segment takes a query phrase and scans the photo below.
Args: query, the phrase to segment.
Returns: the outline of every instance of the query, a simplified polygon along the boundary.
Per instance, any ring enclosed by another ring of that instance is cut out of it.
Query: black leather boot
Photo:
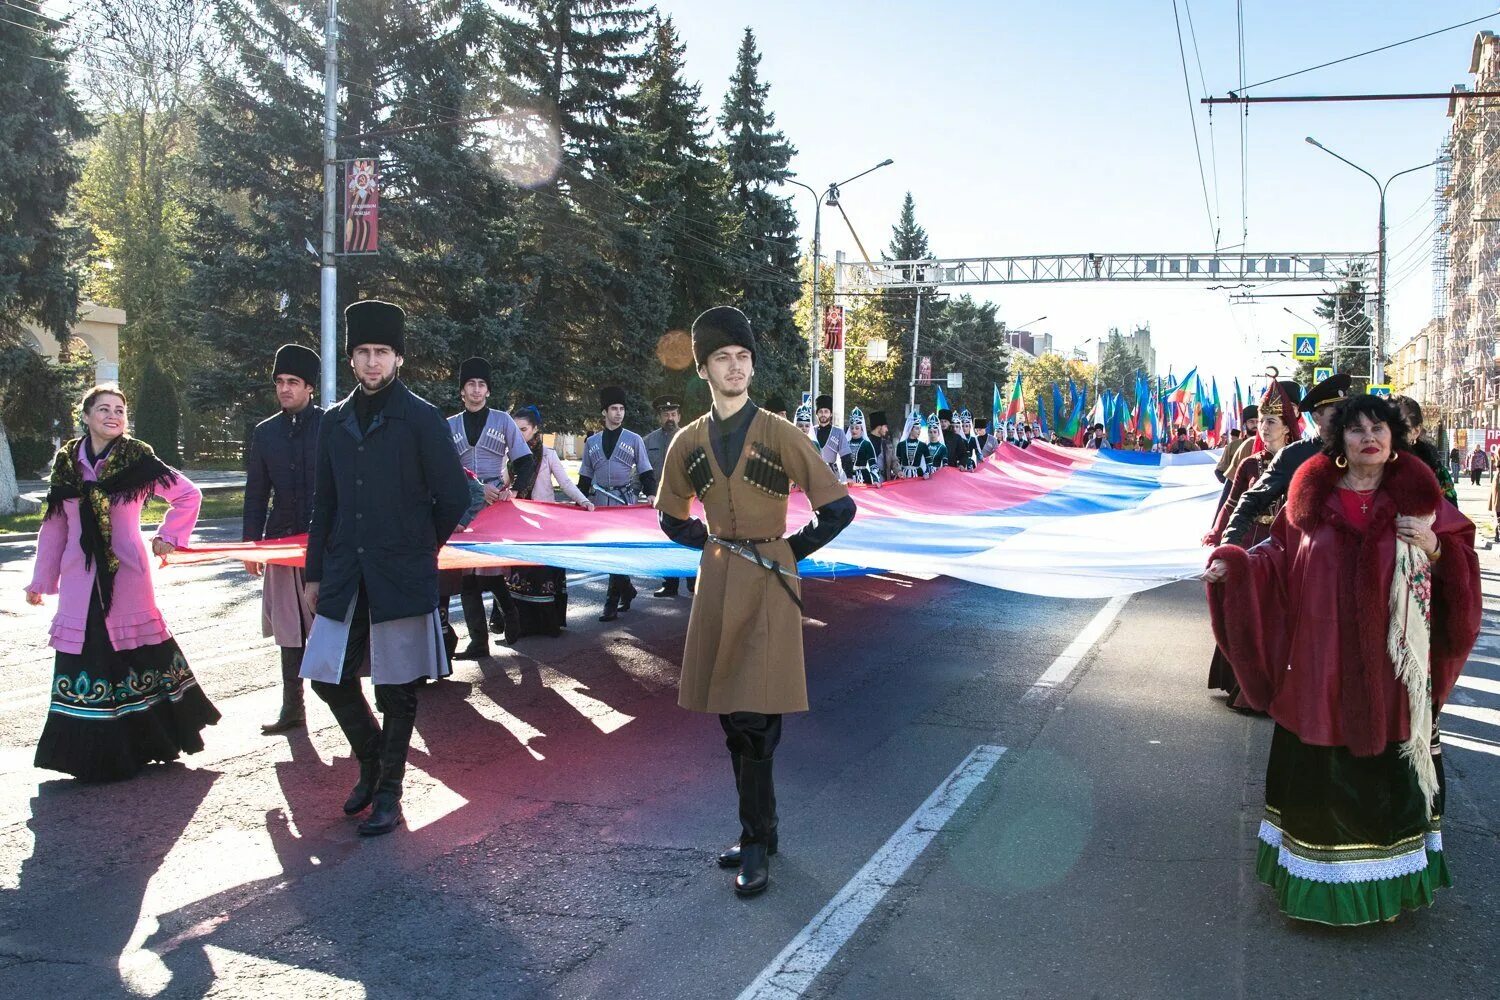
[[[620,594],[617,576],[610,575],[609,582],[603,612],[599,619],[602,623],[617,620],[620,607]]]
[[[303,683],[299,675],[303,652],[303,647],[280,647],[280,659],[282,686],[282,704],[278,720],[261,726],[262,735],[275,735],[301,728],[305,725],[305,709]]]
[[[472,584],[474,577],[465,577],[460,594],[464,618],[469,635],[469,641],[465,648],[455,653],[452,658],[459,660],[475,660],[490,656],[489,636],[484,605],[483,593]]]
[[[675,577],[663,579],[663,585],[651,594],[655,598],[674,598],[679,596],[680,584],[680,579]]]
[[[379,757],[380,776],[373,798],[373,806],[369,815],[357,828],[360,836],[377,836],[390,833],[404,821],[400,803],[407,756],[416,713],[417,685],[413,683],[399,685],[380,685],[377,689],[377,697],[382,706],[385,722]]]
[[[769,845],[774,804],[771,780],[772,760],[743,757],[740,764],[740,805],[742,826],[750,831],[750,837],[742,837],[740,844],[740,866],[735,881],[735,892],[742,896],[758,895],[769,886]]]
[[[382,740],[382,732],[362,694],[356,686],[354,693],[356,697],[329,706],[359,763],[359,778],[343,806],[345,814],[352,815],[364,810],[371,802],[380,774],[380,751]]]
[[[745,827],[742,819],[742,829],[739,840],[717,856],[717,863],[722,869],[738,868],[741,864],[741,846],[744,841],[752,836],[752,832]],[[766,842],[767,856],[774,856],[778,850],[778,836],[774,797],[774,784],[772,784],[771,797],[771,814],[770,827]],[[740,774],[741,762],[739,754],[731,752],[731,761],[738,793],[740,786]]]
[[[631,581],[629,577],[622,577],[621,580],[619,610],[623,612],[629,611],[633,600],[638,596],[638,592]]]

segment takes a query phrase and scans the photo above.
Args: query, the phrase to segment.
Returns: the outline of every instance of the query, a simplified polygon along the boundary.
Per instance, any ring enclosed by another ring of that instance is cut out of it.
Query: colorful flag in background
[[[936,409],[941,410],[952,409],[943,390],[942,386],[936,386]]]

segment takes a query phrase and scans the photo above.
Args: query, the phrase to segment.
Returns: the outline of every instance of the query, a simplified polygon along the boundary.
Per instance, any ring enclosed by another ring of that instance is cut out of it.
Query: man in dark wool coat
[[[302,345],[286,344],[274,356],[273,377],[280,412],[255,425],[247,457],[247,480],[244,498],[242,541],[259,541],[307,533],[312,508],[318,437],[323,410],[311,401],[319,379],[320,357]],[[306,638],[312,622],[312,611],[306,604],[303,571],[296,567],[245,563],[250,574],[263,577],[262,634],[274,638],[279,650],[284,695],[278,719],[261,727],[264,735],[274,735],[302,728],[305,723],[303,691],[300,670]]]
[[[301,672],[332,711],[359,762],[360,776],[343,809],[351,816],[374,804],[358,833],[367,836],[389,833],[401,823],[402,780],[415,719],[419,682],[451,673],[438,616],[438,554],[469,505],[469,490],[445,420],[434,406],[412,393],[398,377],[404,354],[404,313],[397,305],[368,299],[345,309],[345,348],[358,383],[351,395],[325,411],[320,430],[316,489],[305,570],[308,601],[316,613]],[[359,675],[367,664],[385,726],[378,725],[360,687]]]

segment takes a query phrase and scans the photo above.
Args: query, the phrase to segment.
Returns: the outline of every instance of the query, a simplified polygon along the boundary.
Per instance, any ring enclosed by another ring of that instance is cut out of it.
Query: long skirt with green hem
[[[1444,777],[1439,747],[1433,746],[1439,790],[1430,819],[1412,767],[1400,757],[1397,743],[1374,757],[1356,757],[1347,748],[1310,746],[1279,725],[1275,727],[1266,778],[1266,812],[1259,831],[1257,876],[1274,890],[1280,909],[1292,918],[1347,927],[1387,920],[1406,910],[1431,905],[1437,889],[1452,886],[1443,851],[1440,825],[1444,796]]]
[[[56,651],[49,712],[35,754],[35,767],[64,772],[84,781],[109,781],[131,777],[149,762],[175,761],[180,754],[203,751],[202,729],[219,721],[220,714],[199,686],[174,638],[127,650],[115,650],[108,635],[105,615],[96,587],[91,597],[83,647],[79,653]]]

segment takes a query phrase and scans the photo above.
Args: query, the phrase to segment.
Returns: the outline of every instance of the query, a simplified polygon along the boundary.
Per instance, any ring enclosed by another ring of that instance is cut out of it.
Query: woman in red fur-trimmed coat
[[[1269,713],[1276,722],[1267,771],[1265,816],[1260,828],[1257,875],[1274,889],[1282,912],[1299,919],[1346,926],[1394,919],[1402,910],[1430,904],[1437,888],[1451,885],[1441,846],[1442,778],[1435,715],[1447,699],[1479,633],[1481,601],[1473,524],[1445,499],[1430,468],[1406,451],[1407,427],[1397,408],[1382,398],[1363,396],[1348,400],[1325,435],[1324,451],[1299,468],[1269,539],[1248,551],[1226,546],[1216,549],[1205,574],[1216,640],[1233,667],[1248,704]]]

